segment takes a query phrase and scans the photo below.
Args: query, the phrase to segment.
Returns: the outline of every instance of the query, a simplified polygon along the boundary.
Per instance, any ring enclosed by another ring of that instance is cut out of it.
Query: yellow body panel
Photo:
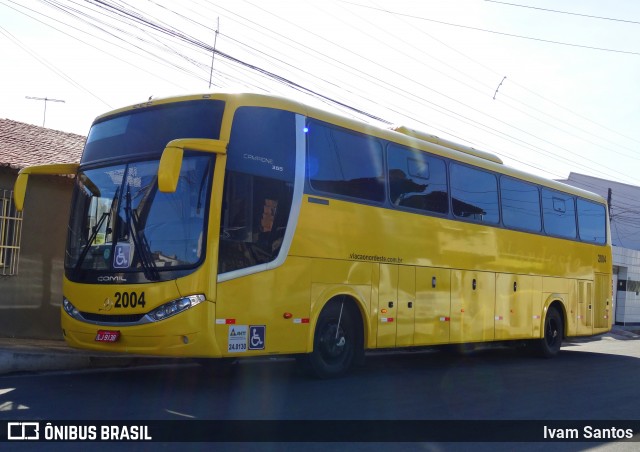
[[[414,338],[415,345],[444,344],[449,343],[451,326],[451,270],[442,268],[416,267],[415,333]]]
[[[72,318],[63,310],[62,314],[62,327],[65,340],[74,347],[111,352],[172,356],[205,356],[214,355],[219,348],[210,332],[209,326],[215,318],[215,304],[209,301],[205,301],[179,315],[162,321],[162,329],[155,323],[148,323],[141,325],[117,327],[81,322]],[[65,279],[63,289],[66,297],[82,312],[93,312],[107,315],[131,315],[145,313],[158,306],[181,296],[174,282],[139,285],[94,285],[73,283]],[[135,293],[139,296],[144,293],[145,307],[117,307],[118,294]],[[115,343],[95,342],[98,330],[116,330],[121,332],[120,340]]]
[[[396,346],[411,346],[415,344],[415,321],[416,279],[416,269],[412,266],[398,266],[398,282],[397,305],[397,335]]]
[[[533,285],[535,277],[528,275],[517,275],[500,273],[496,275],[496,297],[495,320],[495,339],[507,339],[528,338],[532,337],[533,331],[533,314],[534,292]]]
[[[490,341],[494,339],[494,324],[495,274],[487,272],[458,270],[452,270],[452,276],[451,291],[452,307],[450,339],[452,343],[458,343]]]
[[[598,298],[603,320],[603,329],[577,330],[577,285],[579,280],[594,281],[594,271],[601,272],[599,287],[610,287],[610,248],[526,233],[426,216],[419,216],[329,199],[326,205],[303,199],[296,239],[292,245],[292,254],[334,260],[335,267],[326,270],[334,274],[333,280],[348,279],[344,259],[355,259],[373,263],[378,269],[372,282],[373,300],[378,300],[378,310],[372,309],[368,325],[377,329],[375,347],[383,347],[540,338],[546,310],[555,301],[562,303],[567,335],[588,335],[600,333],[610,328],[610,322],[604,326],[604,317],[611,304],[610,294],[603,290]],[[339,235],[339,240],[315,241],[311,237],[327,237]],[[405,303],[413,301],[413,315],[407,311]],[[428,231],[428,239],[421,240],[422,231]],[[435,276],[436,288],[431,286]],[[590,283],[591,292],[596,288]]]

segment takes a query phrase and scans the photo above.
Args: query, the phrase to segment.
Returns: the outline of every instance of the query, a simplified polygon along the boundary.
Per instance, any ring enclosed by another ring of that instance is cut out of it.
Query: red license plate
[[[95,338],[95,341],[100,342],[115,342],[119,340],[120,336],[120,331],[100,330],[99,329]]]

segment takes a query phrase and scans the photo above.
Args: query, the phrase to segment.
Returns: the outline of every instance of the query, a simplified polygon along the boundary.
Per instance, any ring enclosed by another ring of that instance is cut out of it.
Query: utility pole
[[[213,64],[214,63],[216,47],[217,39],[219,32],[220,21],[218,16],[217,21],[217,26],[215,32],[214,42],[212,54],[211,72],[210,73],[209,88],[210,90],[212,84]]]
[[[46,115],[47,102],[60,102],[64,103],[65,101],[64,100],[54,99],[49,98],[45,97],[44,98],[38,97],[25,96],[26,99],[44,101],[44,109],[43,122],[42,127],[45,127]]]

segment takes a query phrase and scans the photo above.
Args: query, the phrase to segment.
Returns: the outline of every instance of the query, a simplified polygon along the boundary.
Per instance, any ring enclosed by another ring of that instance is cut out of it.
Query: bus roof
[[[606,203],[605,199],[599,195],[561,182],[539,176],[504,165],[502,160],[494,154],[450,141],[436,136],[402,126],[396,126],[389,128],[379,127],[351,118],[314,107],[289,98],[269,94],[247,93],[217,92],[211,93],[177,96],[153,99],[140,103],[108,112],[97,117],[94,122],[100,121],[110,116],[119,114],[129,111],[164,104],[202,99],[223,100],[235,107],[244,106],[261,106],[269,108],[277,108],[294,112],[313,118],[333,123],[339,126],[408,146],[413,146],[419,149],[434,152],[438,155],[482,167],[486,169],[548,187],[560,191],[596,201],[602,203]]]
[[[503,161],[497,156],[488,152],[483,151],[464,145],[440,138],[437,136],[429,134],[402,126],[393,126],[391,130],[425,141],[436,144],[468,154],[494,162],[499,164],[503,164]]]

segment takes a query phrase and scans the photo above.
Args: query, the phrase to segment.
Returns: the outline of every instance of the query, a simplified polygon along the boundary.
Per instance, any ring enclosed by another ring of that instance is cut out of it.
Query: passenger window
[[[547,234],[565,238],[577,238],[575,211],[575,202],[572,196],[559,192],[543,188],[542,193],[544,228]]]
[[[497,180],[495,175],[486,171],[469,167],[454,163],[450,165],[451,177],[451,191],[453,212],[456,217],[470,219],[481,222],[497,224],[499,220],[498,193]]]
[[[315,190],[371,201],[380,202],[384,200],[385,193],[382,148],[380,141],[373,137],[354,133],[322,124],[318,122],[310,122],[308,133],[308,176],[311,187]]]
[[[387,156],[389,180],[390,200],[393,205],[430,212],[445,214],[449,212],[446,173],[446,167],[444,161],[417,150],[390,144],[388,148]]]
[[[600,244],[606,243],[606,213],[604,205],[588,201],[581,199],[577,200],[579,235],[582,241]]]
[[[507,227],[525,230],[535,232],[540,232],[542,227],[539,192],[538,187],[532,184],[502,176],[500,185],[503,223]]]

